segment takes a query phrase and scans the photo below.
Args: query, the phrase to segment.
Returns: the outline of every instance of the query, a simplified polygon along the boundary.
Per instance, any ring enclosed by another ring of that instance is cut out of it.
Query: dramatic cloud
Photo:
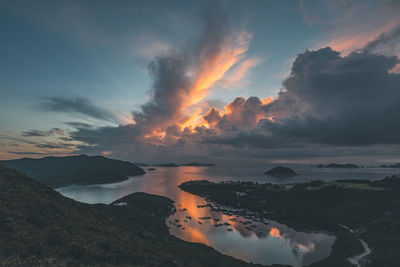
[[[186,127],[195,127],[202,121],[201,108],[196,109],[196,105],[206,96],[212,86],[222,79],[229,70],[241,61],[247,49],[252,36],[244,31],[235,31],[230,28],[226,15],[218,8],[213,8],[209,13],[204,13],[201,19],[204,25],[201,37],[191,43],[179,51],[170,51],[154,59],[148,66],[149,72],[154,80],[150,101],[142,106],[140,111],[133,112],[135,123],[135,132],[148,136],[159,134],[164,134],[167,128],[177,124],[182,130]],[[248,69],[256,63],[244,61],[245,67],[240,67]]]
[[[363,50],[366,52],[373,53],[373,52],[382,54],[386,54],[388,49],[390,54],[394,53],[392,52],[395,51],[399,51],[400,47],[400,24],[398,24],[398,25],[389,31],[381,34],[373,41],[367,44]]]
[[[255,67],[260,64],[261,60],[262,59],[256,58],[251,58],[244,60],[229,72],[226,77],[219,82],[219,84],[228,89],[237,87],[238,86],[242,86],[247,84],[242,81],[244,79],[251,69]]]
[[[400,58],[400,23],[390,30],[381,34],[373,41],[369,43],[364,47],[363,51],[370,53],[389,55],[393,55],[396,54]],[[392,68],[390,72],[396,73],[400,73],[400,64],[398,64]]]
[[[77,113],[92,117],[98,119],[116,123],[117,121],[116,117],[112,113],[105,109],[92,104],[90,100],[85,98],[78,98],[72,99],[57,97],[49,97],[44,99],[40,106],[41,109],[48,111],[54,112],[58,112]]]
[[[229,25],[229,21],[219,9],[215,9],[202,17],[204,28],[200,36],[179,50],[164,51],[149,64],[148,71],[153,80],[149,101],[132,113],[134,123],[110,127],[96,127],[81,123],[66,123],[76,129],[63,138],[72,138],[81,153],[110,155],[114,157],[145,161],[156,161],[188,159],[243,157],[259,158],[288,157],[293,158],[342,155],[349,156],[396,153],[400,150],[400,75],[392,72],[400,60],[395,56],[399,31],[397,27],[392,27],[362,47],[348,53],[343,53],[327,47],[301,53],[293,61],[289,77],[283,81],[280,93],[274,97],[259,98],[254,96],[248,98],[238,97],[225,106],[206,101],[206,96],[215,86],[230,82],[237,83],[245,76],[249,69],[257,65],[259,60],[245,57],[252,35],[246,32],[232,29]],[[93,106],[89,101],[80,99],[70,100],[50,98],[44,108],[50,110],[68,112],[78,112],[95,118],[112,121],[114,117],[103,109]],[[70,144],[48,144],[40,144],[47,149],[65,148]],[[384,149],[385,145],[393,146],[393,150]]]
[[[112,151],[112,155],[129,158],[138,152],[142,158],[153,159],[175,156],[190,156],[194,151],[197,156],[223,156],[252,154],[246,148],[269,148],[270,152],[259,152],[258,156],[271,157],[272,150],[276,156],[288,153],[292,156],[331,155],[334,151],[346,154],[346,147],[372,146],[371,150],[383,152],[375,145],[390,144],[400,144],[400,75],[388,72],[399,62],[398,57],[373,54],[362,51],[344,56],[328,47],[314,51],[307,51],[297,56],[293,64],[290,77],[283,82],[283,88],[276,99],[252,97],[245,99],[240,96],[220,110],[212,108],[200,115],[204,124],[189,128],[182,129],[181,125],[170,118],[179,118],[171,102],[169,108],[174,111],[168,113],[168,109],[161,112],[156,104],[149,105],[150,110],[139,114],[154,122],[150,114],[169,122],[160,121],[160,125],[165,125],[165,130],[154,133],[144,138],[145,129],[137,126],[148,125],[145,120],[137,125],[128,125],[116,127],[91,128],[77,126],[77,130],[71,134],[72,139],[88,144],[78,147],[86,153],[100,153],[104,151]],[[326,149],[330,147],[337,147],[337,149]],[[363,149],[363,154],[369,154]]]
[[[275,101],[264,107],[265,112],[274,119],[261,120],[251,131],[238,131],[234,134],[230,133],[225,136],[212,137],[205,142],[228,144],[239,146],[247,144],[253,147],[274,147],[278,144],[282,146],[305,144],[322,144],[350,146],[380,144],[400,144],[400,79],[400,75],[388,73],[399,61],[395,56],[387,56],[371,54],[364,52],[356,52],[342,58],[339,53],[329,48],[325,48],[314,51],[309,51],[298,55],[293,65],[290,77],[283,82],[284,89]],[[253,115],[242,120],[234,118],[235,126],[240,126],[242,121],[250,122],[257,112],[251,108],[248,114]],[[254,99],[250,106],[255,109],[261,105]],[[240,116],[244,116],[246,112],[240,111]],[[229,105],[235,104],[236,100]]]
[[[393,32],[400,23],[400,19],[399,15],[400,9],[398,4],[391,0],[371,1],[358,0],[348,1],[337,1],[323,0],[319,1],[301,0],[299,8],[304,13],[304,20],[314,26],[323,27],[325,37],[323,37],[321,43],[316,45],[314,48],[322,48],[328,46],[337,51],[342,52],[343,55],[347,55],[356,50],[364,48],[368,43],[372,43],[375,39],[384,33]]]

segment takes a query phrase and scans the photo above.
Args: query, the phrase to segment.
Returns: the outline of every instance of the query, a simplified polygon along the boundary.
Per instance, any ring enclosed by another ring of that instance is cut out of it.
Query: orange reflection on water
[[[183,209],[187,209],[186,213],[187,213],[191,216],[193,220],[198,220],[198,218],[202,216],[201,214],[201,210],[197,208],[198,203],[195,196],[193,195],[182,191],[179,195],[179,204],[180,202],[182,206],[180,207]]]
[[[209,241],[206,237],[199,229],[192,227],[186,227],[185,232],[186,240],[191,242],[195,242],[202,243],[210,246]]]

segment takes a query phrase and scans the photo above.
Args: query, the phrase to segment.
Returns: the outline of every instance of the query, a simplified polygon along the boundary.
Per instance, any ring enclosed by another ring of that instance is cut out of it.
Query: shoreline
[[[204,180],[198,181],[188,181],[179,186],[182,190],[205,198],[211,207],[217,211],[239,212],[242,217],[248,215],[250,219],[271,220],[284,224],[298,231],[324,231],[337,237],[329,257],[315,264],[315,266],[344,266],[357,261],[358,265],[368,257],[368,261],[381,266],[395,266],[396,259],[384,255],[393,255],[400,242],[395,235],[391,236],[390,231],[383,232],[386,226],[392,229],[400,224],[400,219],[395,211],[400,203],[400,199],[397,191],[400,186],[400,175],[392,175],[376,181],[362,180],[341,180],[334,182],[315,181],[297,184],[289,188],[285,188],[286,185],[267,184],[260,184],[252,182],[222,182],[216,183]],[[376,247],[383,239],[388,239],[392,244],[389,249]],[[370,248],[370,244],[374,249],[373,253]]]
[[[363,247],[364,251],[360,254],[352,256],[353,257],[348,258],[348,261],[354,265],[356,265],[359,267],[363,266],[361,264],[362,260],[366,257],[371,254],[372,250],[371,249],[365,241],[361,239],[359,239],[360,242]]]
[[[53,185],[49,184],[47,185],[55,189],[59,189],[63,187],[65,187],[77,185],[100,185],[117,183],[129,180],[131,177],[135,177],[142,176],[145,174],[139,174],[135,175],[131,175],[123,177],[119,178],[121,179],[115,178],[111,178],[113,179],[109,181],[99,182],[94,182],[86,183],[88,182],[76,183],[70,183]]]

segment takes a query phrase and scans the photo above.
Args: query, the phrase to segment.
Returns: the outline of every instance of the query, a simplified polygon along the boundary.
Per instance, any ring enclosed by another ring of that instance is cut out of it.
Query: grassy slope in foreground
[[[87,184],[108,183],[121,181],[128,178],[126,176],[141,175],[145,173],[143,169],[130,162],[105,158],[102,156],[93,156],[82,155],[78,156],[56,157],[46,157],[38,159],[25,158],[14,160],[0,161],[0,164],[13,168],[40,182],[53,187],[74,184]]]
[[[124,206],[104,205],[90,205],[77,202],[62,196],[51,188],[41,184],[16,171],[0,165],[0,266],[157,266],[251,266],[241,261],[221,254],[211,248],[201,244],[191,243],[180,240],[170,235],[164,219],[170,214],[172,201],[168,198],[142,193],[131,194],[117,201],[128,203]]]
[[[373,182],[365,180],[359,181],[340,181],[332,183],[326,183],[319,181],[297,184],[290,188],[284,185],[260,184],[248,182],[237,182],[215,183],[207,181],[195,181],[183,183],[180,188],[184,190],[204,197],[213,202],[238,208],[243,208],[263,214],[269,219],[274,219],[300,230],[326,230],[337,236],[331,256],[320,262],[311,266],[346,266],[350,265],[347,258],[362,251],[358,238],[365,240],[372,249],[372,254],[368,256],[369,266],[398,266],[400,259],[400,175]],[[345,230],[338,226],[339,223],[355,230],[355,234],[351,235]],[[237,197],[236,192],[246,192],[245,196]]]

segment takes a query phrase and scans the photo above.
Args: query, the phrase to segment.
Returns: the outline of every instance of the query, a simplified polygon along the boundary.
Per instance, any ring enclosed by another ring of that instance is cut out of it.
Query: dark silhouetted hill
[[[345,164],[341,164],[331,163],[329,164],[325,164],[327,165],[321,164],[317,165],[317,167],[322,168],[358,168],[360,167],[354,164],[348,164],[350,163]]]
[[[400,163],[396,163],[398,164],[388,165],[382,165],[379,167],[386,168],[400,168]]]
[[[276,177],[283,177],[281,178],[288,177],[292,177],[298,174],[291,169],[287,167],[276,166],[263,174]]]
[[[53,187],[74,184],[91,184],[117,182],[128,178],[128,176],[141,175],[145,173],[143,169],[130,162],[105,158],[102,156],[94,156],[81,155],[77,156],[57,157],[46,157],[38,159],[34,159],[26,158],[14,160],[0,161],[0,164],[13,168],[40,182]]]

